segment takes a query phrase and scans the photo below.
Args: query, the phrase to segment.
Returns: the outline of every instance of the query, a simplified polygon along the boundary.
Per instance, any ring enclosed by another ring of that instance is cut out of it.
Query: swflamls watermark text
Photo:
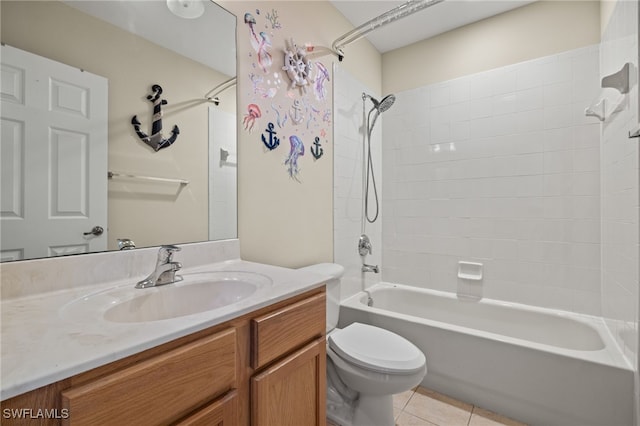
[[[6,419],[65,419],[69,418],[69,409],[44,409],[22,408],[12,409],[6,408],[2,410],[2,417]]]

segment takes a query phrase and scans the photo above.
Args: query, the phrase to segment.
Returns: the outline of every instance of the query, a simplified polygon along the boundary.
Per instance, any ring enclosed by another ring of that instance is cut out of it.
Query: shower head
[[[380,101],[365,93],[363,93],[363,99],[367,98],[371,100],[373,104],[375,109],[380,113],[387,111],[391,107],[395,101],[395,95],[391,94],[386,96]]]
[[[395,95],[391,94],[389,94],[383,98],[377,106],[378,111],[381,113],[386,111],[391,108],[391,107],[395,101]]]

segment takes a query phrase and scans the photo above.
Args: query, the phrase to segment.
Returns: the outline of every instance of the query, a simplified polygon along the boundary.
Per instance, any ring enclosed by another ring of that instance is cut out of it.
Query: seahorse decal
[[[166,105],[168,102],[160,97],[163,91],[162,87],[155,83],[152,87],[153,93],[147,96],[147,99],[153,103],[153,112],[152,135],[150,136],[140,130],[141,123],[137,118],[137,116],[133,116],[131,122],[137,135],[144,142],[156,151],[158,151],[171,145],[175,142],[180,132],[178,126],[174,125],[171,138],[165,139],[162,136],[162,105]]]

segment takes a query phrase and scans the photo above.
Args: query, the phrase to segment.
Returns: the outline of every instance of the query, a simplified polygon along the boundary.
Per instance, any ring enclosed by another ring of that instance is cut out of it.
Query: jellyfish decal
[[[324,100],[327,94],[327,90],[325,86],[330,79],[329,73],[327,69],[323,64],[319,62],[315,64],[318,71],[315,77],[314,84],[314,90],[315,96],[317,100]]]
[[[292,135],[289,139],[290,139],[290,151],[285,161],[285,166],[286,164],[289,176],[297,181],[299,181],[297,177],[299,172],[298,162],[298,158],[304,155],[304,145],[301,139],[299,139],[296,135]]]
[[[257,49],[258,63],[265,74],[272,65],[272,57],[268,50],[272,46],[271,41],[268,35],[264,32],[260,32],[260,42]]]
[[[251,45],[257,53],[260,42],[260,41],[254,30],[254,25],[256,25],[256,21],[252,14],[247,12],[244,16],[244,22],[249,26],[250,32],[250,37]]]
[[[253,128],[255,124],[256,119],[261,117],[261,111],[258,105],[254,104],[249,104],[247,108],[248,112],[244,116],[243,122],[244,128],[250,132]]]

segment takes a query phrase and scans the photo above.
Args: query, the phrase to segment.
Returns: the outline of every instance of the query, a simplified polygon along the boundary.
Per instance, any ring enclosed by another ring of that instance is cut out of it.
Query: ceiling
[[[474,22],[532,3],[537,0],[446,0],[370,32],[366,37],[376,48],[380,53],[384,53]],[[394,0],[330,0],[335,7],[356,27],[406,2]]]

